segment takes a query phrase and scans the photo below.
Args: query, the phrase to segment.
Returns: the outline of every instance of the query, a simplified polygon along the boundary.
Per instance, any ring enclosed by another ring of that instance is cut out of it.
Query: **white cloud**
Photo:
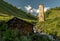
[[[45,7],[44,9],[44,13],[45,12],[51,7]]]
[[[39,13],[39,9],[38,8],[36,13]]]
[[[31,13],[33,13],[33,10],[30,10]]]
[[[25,8],[28,13],[33,13],[31,14],[37,15],[38,12],[39,14],[39,9],[32,8],[30,5],[26,5],[28,6],[25,6]],[[45,13],[49,8],[50,7],[45,7],[44,10]]]
[[[51,9],[49,7],[45,7],[44,10],[45,13],[48,9]],[[39,13],[39,9],[36,9],[36,13]]]
[[[37,13],[40,12],[38,11],[40,10],[34,8],[29,11],[32,12],[30,11]]]
[[[30,12],[30,11],[32,7],[30,5],[26,5],[28,6],[25,6],[26,11],[29,12]]]

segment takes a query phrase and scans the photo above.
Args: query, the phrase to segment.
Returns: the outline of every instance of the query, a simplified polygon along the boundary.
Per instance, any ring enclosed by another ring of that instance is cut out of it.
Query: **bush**
[[[37,29],[41,31],[39,32],[43,32],[49,34],[56,36],[60,36],[60,19],[58,18],[54,19],[53,20],[51,19],[44,21],[46,22],[41,22],[37,24]]]
[[[0,39],[2,41],[31,41],[31,38],[27,36],[21,35],[19,31],[15,30],[14,30],[9,29],[4,32],[0,32],[1,33],[0,36],[1,36]]]
[[[38,34],[34,34],[27,36],[21,35],[20,32],[19,32],[15,30],[7,30],[4,32],[0,32],[0,37],[1,35],[0,40],[1,41],[52,41],[46,36],[45,36]]]
[[[0,21],[0,31],[5,31],[8,27],[7,23],[4,21]]]
[[[32,41],[53,41],[50,39],[49,38],[47,35],[44,35],[37,33],[35,34],[33,34],[31,38],[32,38]]]
[[[46,36],[41,35],[36,33],[37,34],[27,35],[28,36],[21,35],[21,34],[18,30],[14,29],[13,30],[9,29],[8,30],[8,26],[6,22],[2,21],[0,21],[0,41],[50,41],[50,39]]]

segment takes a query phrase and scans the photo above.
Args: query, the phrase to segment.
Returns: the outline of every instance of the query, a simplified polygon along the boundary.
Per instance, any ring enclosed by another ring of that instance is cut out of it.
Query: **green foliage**
[[[52,41],[47,37],[49,36],[43,36],[39,34],[38,36],[38,34],[34,34],[27,36],[21,35],[18,31],[14,30],[7,30],[3,32],[0,32],[0,37],[1,35],[0,40],[3,41]]]
[[[60,10],[57,9],[59,8],[53,8],[49,10],[45,13],[45,20],[49,19],[53,19],[52,20],[56,18],[59,18],[60,16]]]
[[[35,37],[36,40],[34,41],[50,41],[50,40],[47,36],[43,36],[39,34],[35,33],[37,34],[27,35],[25,36],[20,33],[21,32],[16,29],[12,29],[14,30],[8,28],[8,26],[6,22],[4,21],[0,21],[0,41],[33,41]]]
[[[32,37],[32,41],[53,41],[50,39],[49,38],[47,35],[42,35],[37,33],[35,34],[33,34]]]
[[[4,41],[20,41],[20,37],[21,35],[17,32],[19,31],[13,30],[7,30],[2,33],[0,34],[2,34],[1,37],[2,35],[1,40]]]
[[[6,22],[4,21],[0,21],[0,31],[5,31],[8,27]]]
[[[49,17],[49,15],[51,12],[51,10],[47,10],[49,11],[45,12],[45,18]]]
[[[45,14],[45,21],[44,22],[37,23],[37,26],[38,28],[36,28],[40,30],[40,32],[44,32],[48,34],[51,34],[55,36],[60,36],[60,10],[58,10],[58,8],[54,8],[47,11]],[[57,10],[56,10],[57,9]]]
[[[0,0],[0,13],[10,15],[8,16],[13,16],[23,20],[31,23],[36,21],[36,17],[30,14],[28,14],[20,9],[18,9],[10,4],[4,1],[2,1]]]
[[[48,20],[44,22],[38,23],[40,25],[36,26],[38,27],[39,30],[40,28],[40,32],[44,32],[48,34],[57,35],[55,36],[60,36],[60,24],[59,20],[55,19],[57,20]]]

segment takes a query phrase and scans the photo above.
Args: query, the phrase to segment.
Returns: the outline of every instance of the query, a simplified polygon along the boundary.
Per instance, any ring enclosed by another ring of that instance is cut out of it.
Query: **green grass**
[[[45,15],[45,21],[43,22],[37,23],[37,28],[40,32],[44,32],[48,34],[53,34],[51,35],[59,36],[60,38],[60,10],[57,8],[52,8],[46,12]]]
[[[13,16],[5,15],[7,14],[1,14],[0,12],[0,21],[6,21],[6,22],[13,18]]]
[[[28,22],[31,23],[36,22],[36,17],[30,14],[28,14],[20,9],[18,9],[10,4],[8,4],[8,3],[1,0],[0,1],[0,13],[6,14],[7,15],[16,17],[23,20]]]
[[[52,8],[45,13],[45,20],[49,19],[53,19],[58,18],[60,17],[60,10],[58,8],[60,7],[56,8]]]

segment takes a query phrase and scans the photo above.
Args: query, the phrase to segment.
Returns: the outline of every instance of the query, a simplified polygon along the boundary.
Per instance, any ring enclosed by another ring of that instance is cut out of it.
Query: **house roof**
[[[19,21],[26,23],[33,26],[34,25],[28,22],[15,17],[13,18],[6,23],[11,23],[9,22],[13,21],[11,22],[16,21],[19,23]]]
[[[20,9],[18,9],[10,4],[2,0],[0,0],[0,12],[4,14],[8,14],[9,16],[13,16],[25,21],[30,22],[28,23],[32,23],[36,22],[36,17],[30,14],[28,14]]]

